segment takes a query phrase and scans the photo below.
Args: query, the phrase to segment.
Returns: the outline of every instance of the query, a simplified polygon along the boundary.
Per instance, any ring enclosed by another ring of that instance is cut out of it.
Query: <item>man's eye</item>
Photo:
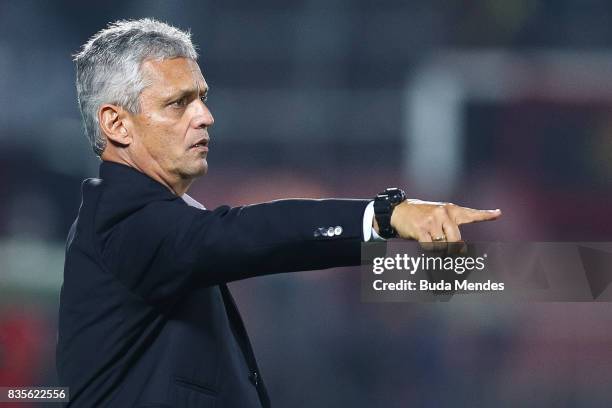
[[[179,107],[184,107],[186,103],[186,99],[184,98],[182,98],[178,100],[171,103],[172,106]]]
[[[204,103],[206,103],[208,98],[208,96],[206,95],[202,95],[204,96],[200,96],[200,100]]]

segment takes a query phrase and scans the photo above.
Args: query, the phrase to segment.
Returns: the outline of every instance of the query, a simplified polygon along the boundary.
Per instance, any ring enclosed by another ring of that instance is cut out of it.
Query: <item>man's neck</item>
[[[147,166],[141,166],[129,160],[119,157],[115,157],[110,155],[105,157],[104,153],[101,158],[102,160],[122,164],[131,167],[148,176],[166,187],[174,194],[178,196],[182,196],[187,192],[193,181],[194,180],[185,180],[178,177],[174,179],[171,177],[164,177],[163,173],[160,168],[156,171],[155,167]]]

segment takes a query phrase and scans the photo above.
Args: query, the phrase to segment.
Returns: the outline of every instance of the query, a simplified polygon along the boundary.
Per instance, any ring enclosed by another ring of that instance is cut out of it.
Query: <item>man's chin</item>
[[[199,176],[202,176],[207,174],[208,168],[208,164],[206,159],[203,159],[201,163],[200,164],[200,171]]]
[[[195,164],[188,169],[184,169],[187,171],[184,171],[184,175],[191,178],[195,178],[200,177],[206,175],[208,170],[208,166],[207,161],[204,159],[199,162]]]

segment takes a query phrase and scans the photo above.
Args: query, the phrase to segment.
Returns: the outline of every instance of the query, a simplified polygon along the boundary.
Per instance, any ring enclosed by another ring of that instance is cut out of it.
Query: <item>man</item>
[[[377,236],[444,242],[461,240],[458,224],[499,218],[500,212],[468,209],[448,204],[406,200],[401,190],[392,189],[372,200],[284,200],[242,207],[207,210],[185,194],[194,180],[206,172],[210,138],[208,131],[215,121],[205,102],[209,88],[196,62],[197,56],[188,34],[168,25],[149,19],[117,22],[93,36],[76,56],[77,92],[86,131],[95,153],[101,157],[100,177],[82,182],[82,205],[68,235],[59,320],[57,364],[61,385],[70,386],[71,407],[270,407],[270,401],[244,327],[226,282],[266,274],[360,264],[360,243]]]

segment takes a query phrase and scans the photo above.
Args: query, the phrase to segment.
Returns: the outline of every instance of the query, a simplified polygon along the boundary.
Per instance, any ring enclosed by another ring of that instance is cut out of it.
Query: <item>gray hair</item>
[[[140,109],[139,97],[142,91],[147,85],[141,73],[141,64],[147,59],[167,59],[181,57],[197,60],[197,55],[190,33],[156,20],[147,18],[136,20],[123,20],[112,23],[91,37],[74,57],[76,68],[76,87],[79,106],[86,134],[97,156],[101,156],[106,146],[106,139],[101,133],[98,118],[98,111],[101,105],[106,103],[118,105],[133,113],[138,113]]]

